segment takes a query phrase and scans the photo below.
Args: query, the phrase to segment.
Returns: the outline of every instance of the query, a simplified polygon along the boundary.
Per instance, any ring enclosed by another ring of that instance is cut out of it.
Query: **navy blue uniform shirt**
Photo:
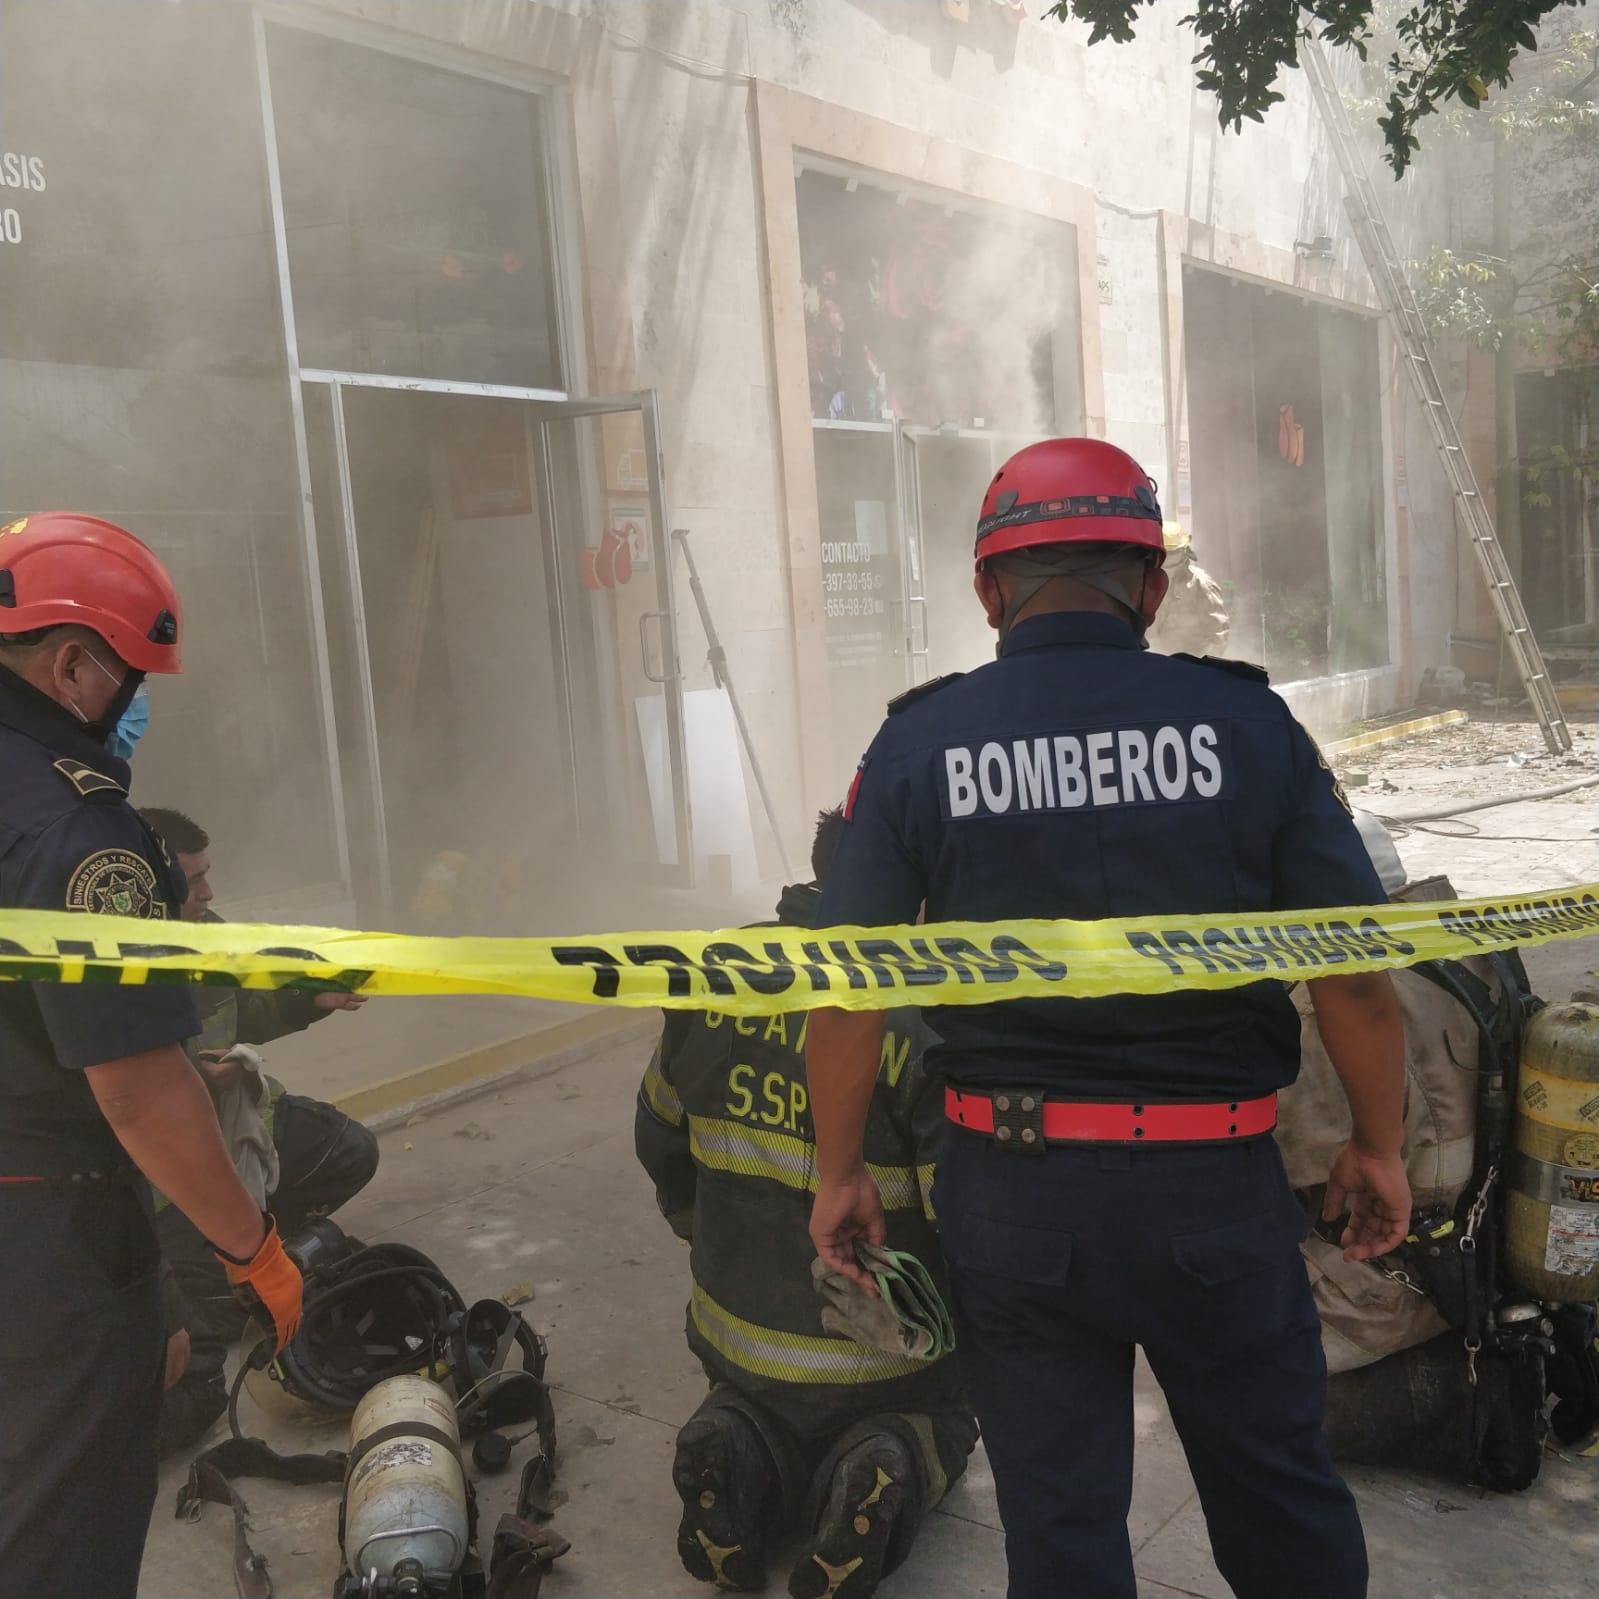
[[[997,661],[916,695],[886,719],[863,762],[815,926],[907,924],[925,901],[928,922],[1107,918],[1379,904],[1386,898],[1340,789],[1312,741],[1256,669],[1165,657],[1144,651],[1129,624],[1102,612],[1042,614],[1013,627]],[[1285,982],[1261,981],[1236,989],[940,1007],[931,1018],[944,1043],[932,1053],[934,1068],[955,1082],[980,1087],[1041,1088],[1067,1098],[1228,1100],[1268,1093],[1293,1081],[1299,1066],[1299,1025]]]
[[[0,906],[164,918],[176,915],[188,888],[180,872],[128,802],[129,767],[88,736],[68,710],[0,667]],[[185,989],[0,981],[0,1175],[60,1176],[74,1171],[127,1165],[127,1158],[98,1108],[81,1069],[183,1040],[201,1030],[193,999]]]

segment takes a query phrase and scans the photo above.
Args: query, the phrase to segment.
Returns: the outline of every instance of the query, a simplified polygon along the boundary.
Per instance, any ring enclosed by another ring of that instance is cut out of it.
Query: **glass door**
[[[545,402],[446,386],[305,385],[318,526],[342,528],[343,539],[323,541],[344,774],[356,899],[387,925],[438,931],[527,931],[561,922],[646,880],[683,880],[690,860],[682,751],[681,707],[653,394],[590,402]]]
[[[904,652],[907,686],[925,682],[930,678],[927,603],[928,572],[922,533],[923,515],[917,441],[926,434],[896,419],[893,425],[894,458],[896,485],[896,514],[904,590]]]
[[[983,497],[995,469],[1030,438],[978,429],[930,428],[904,422],[813,421],[821,539],[822,601],[832,699],[835,751],[841,777],[851,769],[880,724],[886,703],[909,687],[949,672],[969,670],[992,657],[995,638],[972,591],[974,535]]]
[[[670,531],[666,524],[656,396],[645,391],[617,397],[544,403],[535,405],[549,542],[554,554],[553,594],[561,636],[574,841],[601,879],[687,885],[693,880],[681,675],[677,650]]]
[[[914,609],[914,593],[908,589],[901,507],[901,468],[893,424],[818,421],[813,424],[821,546],[822,611],[831,700],[836,776],[842,786],[881,722],[887,703],[910,683],[908,622]]]
[[[916,683],[951,672],[970,670],[992,657],[995,638],[972,591],[975,533],[984,494],[998,466],[1028,440],[976,430],[920,428],[897,423],[895,431],[896,464],[907,589],[907,682]]]

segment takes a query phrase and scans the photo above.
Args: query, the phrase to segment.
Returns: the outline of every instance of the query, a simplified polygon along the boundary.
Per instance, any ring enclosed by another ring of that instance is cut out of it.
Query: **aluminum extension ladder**
[[[1298,53],[1344,180],[1346,208],[1360,249],[1402,350],[1418,399],[1428,418],[1444,470],[1462,514],[1496,614],[1527,697],[1552,755],[1570,751],[1573,742],[1542,654],[1474,474],[1457,425],[1446,402],[1430,351],[1425,325],[1365,165],[1357,151],[1349,119],[1320,42],[1304,36]]]

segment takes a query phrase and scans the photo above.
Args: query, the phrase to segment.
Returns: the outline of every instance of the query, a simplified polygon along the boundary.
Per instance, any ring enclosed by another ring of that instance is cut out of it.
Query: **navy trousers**
[[[1271,1138],[1221,1146],[1151,1146],[1128,1150],[1053,1146],[1043,1154],[1017,1154],[953,1129],[938,1168],[934,1195],[950,1270],[960,1365],[994,1472],[1009,1566],[1009,1599],[1134,1599],[1137,1592],[1126,1522],[1132,1491],[1134,1350],[1141,1346],[1165,1394],[1199,1492],[1217,1566],[1239,1599],[1363,1599],[1368,1581],[1364,1540],[1353,1498],[1331,1465],[1322,1433],[1326,1380],[1319,1325],[1298,1246],[1306,1225]]]
[[[157,1490],[157,1432],[164,1350],[156,1245],[149,1218],[149,1199],[141,1184],[79,1191],[44,1185],[0,1188],[0,1270],[6,1287],[0,1298],[0,1599],[135,1599],[144,1545]]]

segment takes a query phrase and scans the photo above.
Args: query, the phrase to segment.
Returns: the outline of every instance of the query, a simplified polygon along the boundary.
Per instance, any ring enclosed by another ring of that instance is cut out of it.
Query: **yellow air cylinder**
[[[1544,1300],[1581,1303],[1599,1297],[1599,1003],[1575,1002],[1543,1008],[1528,1024],[1521,1061],[1516,1125],[1507,1192],[1506,1261],[1509,1274],[1520,1288]]]

